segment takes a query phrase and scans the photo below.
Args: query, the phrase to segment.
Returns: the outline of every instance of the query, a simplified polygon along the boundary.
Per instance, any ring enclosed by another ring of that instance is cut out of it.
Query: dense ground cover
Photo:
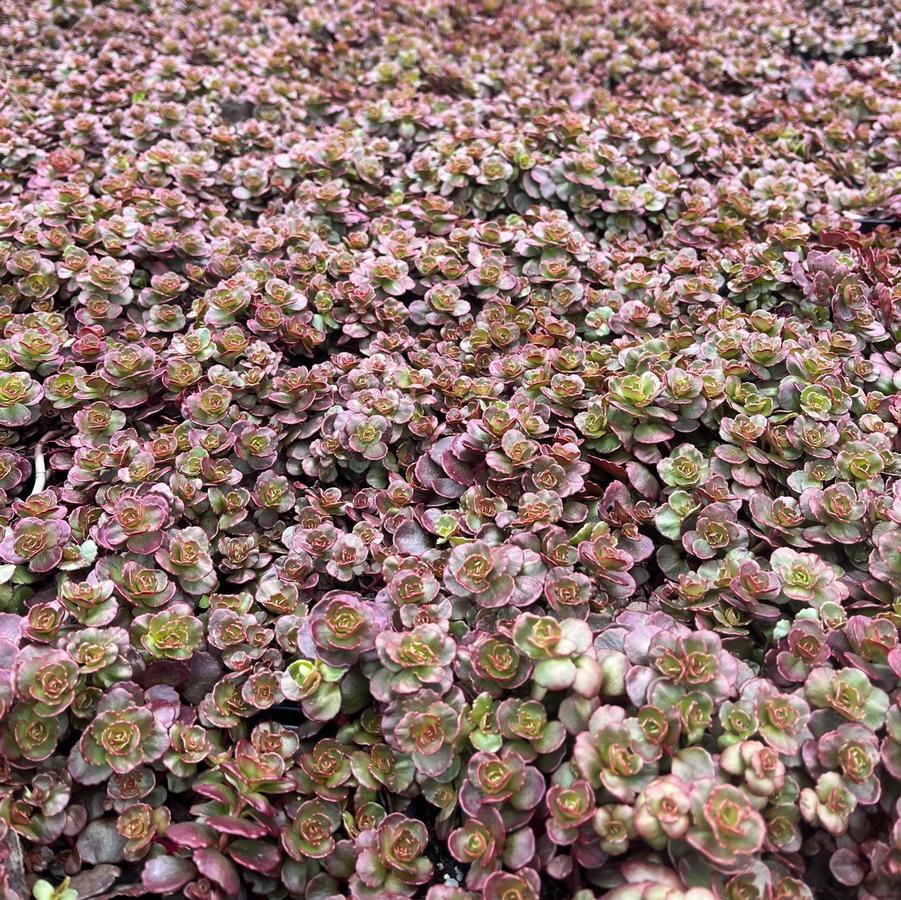
[[[55,2],[19,0],[0,30],[0,734],[0,893],[48,898],[166,894],[201,900],[247,897],[533,900],[801,900],[817,895],[891,899],[901,878],[901,600],[901,290],[899,286],[901,119],[896,7],[886,2],[459,2]]]

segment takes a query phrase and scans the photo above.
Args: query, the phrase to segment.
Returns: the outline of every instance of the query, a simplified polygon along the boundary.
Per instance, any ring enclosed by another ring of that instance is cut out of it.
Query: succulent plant
[[[901,401],[897,16],[888,3],[680,3],[576,2],[308,2],[153,4],[13,1],[0,27],[0,897],[22,893],[17,847],[36,900],[143,893],[199,899],[495,900],[812,900],[818,893],[894,900],[901,867]]]

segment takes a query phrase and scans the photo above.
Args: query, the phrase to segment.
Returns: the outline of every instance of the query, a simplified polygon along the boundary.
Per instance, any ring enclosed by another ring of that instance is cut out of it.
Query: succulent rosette
[[[425,857],[424,853],[428,840],[428,833],[424,825],[399,813],[386,816],[376,828],[362,832],[356,841],[357,854],[354,881],[357,893],[362,897],[389,896],[393,895],[411,896],[418,886],[428,881],[433,871],[432,863]]]
[[[115,584],[110,579],[98,579],[95,572],[84,581],[78,582],[67,580],[60,582],[58,598],[60,603],[70,615],[86,627],[106,626],[115,619],[118,609],[118,604],[114,595]]]
[[[691,786],[673,774],[656,778],[643,788],[636,800],[634,816],[634,828],[638,835],[653,848],[662,849],[668,840],[681,840],[690,828],[692,807]]]
[[[134,560],[124,561],[118,559],[104,562],[102,571],[108,574],[109,580],[113,583],[115,592],[135,608],[157,608],[165,606],[176,594],[176,584],[171,581],[166,573],[150,566],[145,566]]]
[[[126,679],[133,673],[133,667],[129,659],[130,642],[128,634],[123,628],[85,628],[72,635],[65,641],[64,649],[79,666],[81,672],[90,676],[96,683],[105,687]]]
[[[555,567],[548,572],[544,586],[544,596],[553,611],[559,616],[583,618],[588,614],[594,589],[591,579],[585,574],[568,570],[561,567]]]
[[[336,801],[343,800],[347,793],[347,784],[351,778],[351,767],[348,748],[333,739],[326,738],[316,742],[310,751],[301,755],[299,762],[300,772],[294,773],[305,790],[310,790],[322,799]]]
[[[881,793],[881,786],[878,776],[878,768],[880,760],[878,741],[873,731],[865,726],[846,723],[820,737],[816,745],[817,762],[825,769],[839,771],[847,788],[861,804],[870,805],[877,802]]]
[[[345,670],[327,665],[319,660],[298,659],[291,663],[282,674],[279,680],[279,687],[286,699],[299,702],[306,716],[315,721],[327,721],[334,717],[340,708],[342,700],[339,685]]]
[[[168,543],[156,551],[155,556],[156,562],[166,571],[176,576],[182,589],[189,594],[202,594],[215,587],[218,580],[210,553],[209,540],[201,528],[189,527],[176,531],[171,531],[168,536]]]
[[[595,796],[591,786],[586,780],[576,780],[570,786],[556,785],[549,788],[545,796],[545,801],[550,817],[548,824],[548,837],[555,845],[565,845],[573,843],[578,836],[580,826],[591,819],[595,814]]]
[[[199,764],[209,757],[215,748],[213,737],[202,725],[187,725],[177,722],[171,728],[169,734],[170,746],[163,758],[163,763],[168,770],[178,777],[186,778],[194,774]]]
[[[742,700],[752,704],[753,714],[752,720],[758,733],[765,743],[782,754],[791,755],[796,753],[804,739],[810,736],[808,725],[811,715],[810,706],[803,695],[797,693],[782,693],[770,683],[760,679],[754,679],[745,685],[742,692]]]
[[[705,507],[698,515],[693,528],[682,535],[682,543],[686,552],[702,560],[711,559],[729,551],[746,547],[749,541],[748,531],[735,517],[735,505],[717,502]]]
[[[540,755],[554,752],[562,745],[566,737],[565,727],[561,722],[549,719],[548,714],[543,704],[539,701],[511,698],[500,703],[496,711],[497,728],[500,733],[519,754],[526,758],[536,754]]]
[[[35,763],[42,762],[50,757],[57,748],[58,743],[65,733],[68,724],[64,715],[51,718],[38,715],[32,706],[20,703],[7,716],[2,730],[3,750],[9,759],[22,759]]]
[[[390,741],[402,751],[410,754],[417,771],[427,776],[436,778],[445,774],[455,760],[457,740],[462,728],[461,716],[462,700],[456,700],[457,708],[442,700],[441,695],[424,689],[408,700],[389,706],[384,725]]]
[[[770,557],[770,565],[782,582],[784,595],[791,600],[814,606],[819,606],[826,602],[841,602],[847,594],[847,588],[837,579],[841,572],[815,554],[809,553],[799,553],[789,548],[777,548]]]
[[[588,721],[588,729],[577,734],[573,757],[576,767],[581,775],[595,788],[603,788],[619,800],[626,803],[633,801],[636,793],[652,780],[656,772],[656,765],[649,761],[640,753],[643,735],[637,719],[627,719],[622,708],[613,706],[599,706]]]
[[[596,810],[592,823],[592,828],[598,839],[598,848],[612,857],[622,856],[628,852],[630,846],[630,842],[635,836],[632,807],[624,804],[605,804]]]
[[[191,615],[191,607],[182,603],[174,603],[163,611],[137,616],[133,620],[131,633],[133,640],[149,657],[159,659],[182,660],[190,658],[203,639],[203,626],[199,619]]]
[[[780,675],[787,680],[793,682],[803,682],[812,670],[830,659],[831,650],[826,641],[826,635],[820,623],[810,619],[799,619],[793,623],[786,637],[786,649],[779,652],[776,659],[776,664]]]
[[[378,743],[369,748],[354,753],[351,758],[351,767],[358,783],[372,791],[377,791],[382,787],[395,792],[401,792],[407,790],[414,780],[416,773],[412,760],[408,754],[396,752],[386,744]]]
[[[310,638],[317,655],[331,665],[348,666],[355,662],[361,655],[374,649],[376,636],[387,627],[387,617],[384,610],[375,603],[367,603],[357,595],[335,590],[324,596],[320,602],[310,610],[308,622]]]
[[[564,690],[571,687],[578,693],[589,697],[596,694],[601,680],[601,671],[591,647],[591,630],[587,623],[579,619],[566,619],[560,622],[551,617],[541,617],[526,613],[517,618],[513,628],[514,645],[534,662],[533,679],[539,687],[550,690]]]
[[[309,859],[323,859],[335,850],[335,840],[332,835],[336,832],[341,824],[340,807],[333,803],[316,799],[304,802],[298,808],[290,828],[281,832],[282,845],[290,857],[298,861]]]
[[[836,836],[844,834],[849,826],[849,820],[857,805],[857,798],[847,786],[842,776],[834,772],[828,772],[818,777],[815,787],[802,789],[799,804],[799,808],[804,819],[808,822],[817,825],[827,832]]]
[[[531,860],[535,852],[534,834],[528,827],[509,833],[500,814],[494,807],[484,806],[474,818],[468,818],[463,825],[452,832],[448,839],[448,849],[455,860],[469,866],[466,878],[466,885],[476,891],[483,888],[490,875],[504,867],[515,870],[520,869]]]
[[[146,494],[142,496],[123,495],[117,498],[107,516],[95,530],[96,539],[104,547],[111,550],[117,550],[121,547],[133,553],[149,555],[160,549],[164,539],[164,529],[170,518],[170,509],[166,498],[158,494]]]
[[[883,725],[889,705],[888,694],[872,685],[866,674],[856,669],[844,669],[837,671],[824,665],[813,670],[806,679],[804,689],[805,695],[813,706],[831,710],[844,720],[861,723],[873,729],[878,729]]]
[[[21,518],[12,528],[7,527],[0,543],[0,556],[5,562],[18,565],[26,565],[31,572],[39,574],[46,573],[57,567],[63,559],[64,547],[71,535],[71,527],[63,520],[45,520],[33,517]]]
[[[35,421],[39,416],[38,405],[43,395],[42,385],[25,372],[5,372],[0,375],[0,425],[9,428],[24,427]]]
[[[762,847],[766,831],[765,822],[742,790],[731,785],[718,785],[708,781],[701,781],[692,786],[691,794],[692,806],[692,824],[686,836],[688,843],[726,872],[747,867],[754,856]]]
[[[724,750],[720,758],[720,765],[723,770],[733,776],[742,777],[753,804],[755,797],[767,798],[781,791],[785,783],[786,767],[777,751],[757,741],[742,741],[731,745]],[[756,805],[762,806],[759,800]]]
[[[657,469],[663,482],[671,488],[693,488],[704,482],[707,476],[709,465],[703,454],[691,444],[683,444],[676,448],[672,455],[664,459],[657,465]]]
[[[450,665],[455,657],[456,647],[454,640],[436,625],[422,624],[407,632],[383,632],[376,636],[376,648],[382,668],[375,674],[370,685],[374,696],[390,697],[390,692],[405,694],[415,693],[424,687],[442,691],[447,689],[451,682]]]
[[[509,605],[524,606],[534,602],[542,588],[544,569],[535,553],[515,546],[492,547],[478,540],[458,545],[452,550],[444,570],[444,585],[454,596],[473,597],[482,607],[493,608]]]
[[[498,697],[505,691],[520,687],[528,678],[532,668],[529,657],[520,651],[507,635],[495,635],[482,632],[468,646],[464,645],[458,648],[456,667],[460,671],[465,672],[467,679],[481,690]]]
[[[648,700],[657,705],[665,705],[689,691],[698,691],[710,696],[714,700],[722,700],[734,696],[739,670],[737,662],[729,652],[723,649],[721,637],[712,632],[700,631],[682,638],[676,637],[672,633],[660,631],[651,638],[647,654],[650,680],[647,689]]]
[[[505,900],[510,897],[520,900],[537,900],[540,896],[541,884],[539,874],[533,868],[521,868],[516,874],[505,872],[495,872],[487,878],[482,890],[482,894],[485,900]]]
[[[97,784],[103,782],[113,773],[126,774],[145,764],[151,763],[162,757],[169,745],[167,730],[158,717],[148,708],[136,705],[127,691],[116,689],[105,696],[98,707],[96,715],[83,733],[77,745],[72,749],[69,759],[69,772],[76,781],[85,784]]]
[[[79,681],[79,664],[69,653],[63,650],[49,650],[36,647],[27,647],[17,655],[12,674],[18,696],[31,704],[31,709],[35,715],[44,718],[56,717],[72,704]]]
[[[544,779],[537,769],[526,765],[523,759],[513,751],[508,751],[501,755],[483,751],[475,754],[470,758],[466,777],[460,790],[460,805],[468,815],[475,816],[483,805],[495,806],[503,805],[520,812],[530,811],[540,803],[545,791]]]

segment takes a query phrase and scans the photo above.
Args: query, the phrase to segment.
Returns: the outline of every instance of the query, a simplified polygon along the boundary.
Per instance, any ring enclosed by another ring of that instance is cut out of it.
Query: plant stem
[[[45,489],[47,476],[44,449],[48,442],[62,435],[64,431],[60,429],[49,432],[40,439],[35,446],[34,455],[34,471],[35,473],[34,484],[29,496],[33,496],[40,493]]]

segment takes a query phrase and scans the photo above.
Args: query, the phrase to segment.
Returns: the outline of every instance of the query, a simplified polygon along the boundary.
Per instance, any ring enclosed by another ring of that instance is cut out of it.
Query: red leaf
[[[206,824],[216,831],[245,838],[257,838],[265,836],[268,830],[258,822],[229,816],[214,816],[207,819]]]
[[[632,485],[645,500],[655,500],[659,493],[659,486],[656,479],[648,468],[637,462],[629,462],[624,466]]]
[[[241,885],[238,870],[230,860],[217,850],[209,849],[203,849],[195,853],[193,859],[200,873],[220,886],[229,897],[238,896]]]
[[[146,890],[155,893],[167,894],[177,891],[194,878],[197,872],[195,865],[189,860],[171,856],[158,856],[148,860],[143,869],[142,876],[142,883]]]
[[[280,849],[272,844],[263,841],[239,839],[230,843],[226,851],[230,857],[243,867],[265,874],[273,874],[278,868],[282,859]]]
[[[216,832],[211,828],[203,824],[191,822],[172,824],[164,834],[165,838],[182,847],[193,849],[199,849],[214,846],[216,842]]]

